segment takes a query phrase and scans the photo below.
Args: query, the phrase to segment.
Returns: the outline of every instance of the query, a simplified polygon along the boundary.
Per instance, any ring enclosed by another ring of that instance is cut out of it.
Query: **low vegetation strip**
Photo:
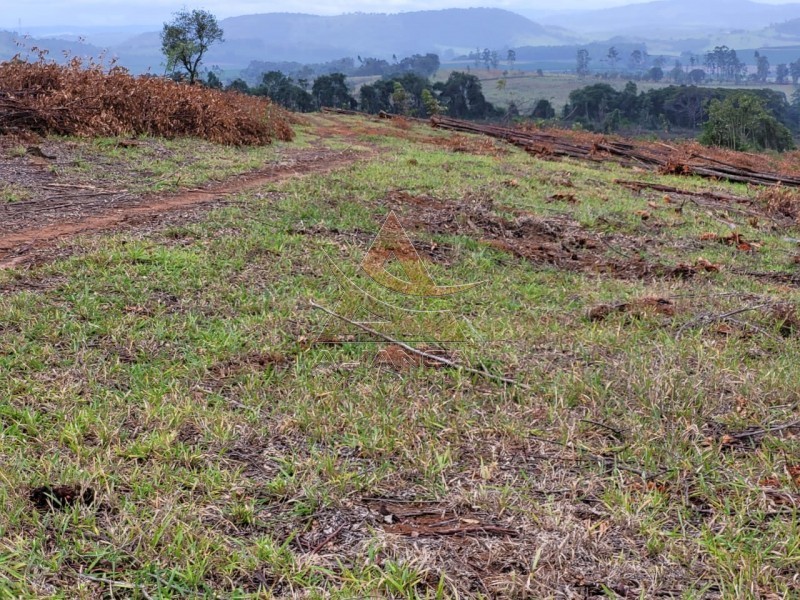
[[[290,114],[273,104],[270,100],[182,84],[163,78],[147,76],[134,77],[118,66],[107,70],[96,64],[86,66],[76,59],[66,66],[42,60],[32,63],[16,60],[0,64],[0,132],[32,131],[36,133],[83,136],[149,135],[170,138],[189,136],[229,145],[264,145],[276,139],[291,140]]]

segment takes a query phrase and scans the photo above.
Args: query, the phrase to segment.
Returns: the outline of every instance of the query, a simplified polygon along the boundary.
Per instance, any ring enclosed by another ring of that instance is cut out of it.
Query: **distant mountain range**
[[[33,38],[6,31],[0,31],[0,61],[9,59],[18,54],[23,57],[35,58],[36,49],[47,50],[50,58],[58,59],[63,57],[65,53],[71,56],[86,57],[99,57],[102,52],[101,48],[93,45],[71,39],[49,38]]]
[[[242,68],[253,60],[319,62],[336,58],[356,56],[386,58],[405,56],[416,53],[436,52],[442,55],[465,53],[478,47],[500,50],[517,46],[563,44],[577,41],[576,37],[557,27],[545,27],[515,13],[500,9],[473,8],[410,12],[394,14],[368,14],[360,13],[332,16],[284,13],[254,14],[223,19],[219,22],[225,33],[225,43],[214,47],[209,53],[205,62],[227,68]],[[147,32],[108,45],[112,54],[119,57],[119,63],[138,72],[149,70],[158,71],[163,61],[160,51],[159,32]],[[36,40],[36,43],[57,44],[50,41]]]
[[[318,63],[346,57],[398,58],[417,53],[435,52],[445,60],[474,50],[488,48],[504,55],[507,48],[519,48],[525,56],[545,56],[550,48],[571,60],[579,45],[608,44],[645,46],[651,54],[679,54],[685,51],[699,53],[718,44],[750,49],[774,46],[797,46],[800,42],[800,4],[769,5],[746,0],[729,0],[723,4],[713,0],[660,0],[610,9],[542,14],[535,20],[503,9],[481,8],[407,12],[395,14],[369,14],[359,13],[331,16],[285,13],[253,14],[224,19],[219,22],[225,32],[225,43],[214,46],[203,62],[208,66],[216,65],[230,72],[242,69],[252,61]],[[56,59],[65,51],[78,56],[99,56],[106,48],[108,57],[117,56],[120,64],[136,72],[164,72],[158,31],[134,34],[129,30],[93,28],[86,36],[86,42],[79,39],[80,29],[64,27],[60,35],[23,40],[23,46],[47,48]],[[0,31],[0,61],[19,53],[19,36]]]
[[[667,35],[697,34],[712,35],[719,30],[757,30],[795,18],[800,18],[800,3],[776,5],[759,3],[748,0],[658,0],[653,2],[596,10],[568,12],[543,16],[540,20],[544,25],[558,26],[583,34],[660,36]]]

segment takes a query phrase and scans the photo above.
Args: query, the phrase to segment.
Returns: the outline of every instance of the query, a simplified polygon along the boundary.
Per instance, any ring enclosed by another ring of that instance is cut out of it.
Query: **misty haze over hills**
[[[745,0],[733,0],[722,5],[691,0],[660,0],[655,2],[606,9],[522,16],[506,10],[486,8],[436,10],[388,14],[357,13],[335,16],[280,13],[245,15],[220,20],[227,41],[211,49],[204,62],[208,66],[216,65],[226,70],[243,69],[253,60],[271,61],[323,62],[344,57],[376,57],[386,59],[418,53],[435,52],[446,60],[484,47],[504,53],[509,48],[526,48],[526,55],[534,54],[537,47],[560,47],[568,54],[574,46],[592,43],[644,44],[651,53],[678,54],[685,51],[700,52],[722,43],[738,48],[786,47],[800,46],[800,4],[768,5]],[[78,56],[98,56],[105,50],[134,72],[162,72],[163,66],[158,31],[138,32],[119,26],[106,28],[35,28],[30,31],[42,37],[26,40],[23,45],[47,48],[56,59],[65,51]],[[0,31],[0,61],[19,53],[19,35]]]
[[[746,0],[727,0],[723,2],[704,2],[696,0],[658,0],[653,2],[589,11],[571,11],[567,13],[542,16],[539,21],[546,25],[556,25],[582,34],[641,35],[663,34],[670,36],[686,34],[698,34],[709,35],[721,30],[754,30],[763,29],[777,23],[800,17],[800,3],[778,5],[764,4]]]
[[[220,20],[220,24],[225,32],[226,43],[212,49],[206,62],[226,67],[245,66],[252,60],[319,62],[343,57],[374,56],[384,58],[429,52],[435,52],[443,55],[467,52],[477,47],[505,48],[524,45],[550,45],[567,43],[576,39],[556,27],[546,28],[520,15],[499,9],[454,9],[393,14],[351,14],[332,17],[301,14],[278,13],[247,15]],[[148,32],[113,47],[124,63],[158,65],[160,44],[158,32]]]

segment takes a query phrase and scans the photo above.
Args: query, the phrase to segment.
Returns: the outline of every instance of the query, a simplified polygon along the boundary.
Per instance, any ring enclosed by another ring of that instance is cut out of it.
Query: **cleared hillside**
[[[663,175],[606,162],[535,157],[490,138],[451,134],[404,121],[313,114],[298,130],[297,142],[247,149],[153,139],[41,140],[33,147],[15,138],[0,138],[0,173],[16,187],[1,189],[0,258],[11,270],[0,270],[0,476],[3,482],[1,592],[4,597],[448,598],[796,598],[800,497],[798,198],[793,191]],[[481,284],[451,298],[393,298],[432,337],[442,321],[426,309],[450,309],[470,324],[468,344],[412,343],[420,356],[384,339],[323,338],[330,317],[343,325],[360,305],[351,296],[370,282],[358,269],[390,215],[407,233],[426,272],[440,285]],[[249,165],[257,172],[225,183],[210,183]],[[166,182],[181,192],[158,192]]]

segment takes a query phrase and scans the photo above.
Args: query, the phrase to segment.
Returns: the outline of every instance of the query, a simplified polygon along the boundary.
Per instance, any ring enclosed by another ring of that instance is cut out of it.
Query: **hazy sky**
[[[339,14],[347,12],[388,12],[473,6],[490,6],[522,12],[534,17],[537,11],[552,12],[554,6],[560,9],[586,9],[628,4],[648,0],[562,0],[557,3],[547,0],[356,0],[332,3],[319,0],[210,0],[191,1],[157,0],[143,0],[136,2],[127,0],[0,0],[0,28],[18,29],[20,24],[22,30],[43,26],[77,25],[82,26],[130,26],[135,25],[158,26],[174,12],[186,6],[209,9],[220,18],[244,14],[272,12],[300,12],[316,14]],[[799,0],[761,0],[773,4],[783,4]],[[720,0],[704,0],[716,3]]]

